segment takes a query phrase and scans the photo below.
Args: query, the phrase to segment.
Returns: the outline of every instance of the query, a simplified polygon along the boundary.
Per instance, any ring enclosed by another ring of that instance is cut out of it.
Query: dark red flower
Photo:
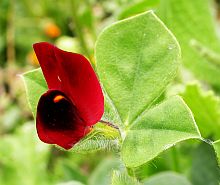
[[[37,111],[36,124],[38,136],[43,142],[51,144],[56,144],[66,149],[69,149],[83,137],[88,133],[90,127],[98,122],[103,114],[104,110],[104,100],[101,88],[98,80],[89,62],[86,58],[79,54],[67,52],[59,49],[53,45],[45,42],[33,44],[33,46],[38,59],[48,86],[49,90],[42,95],[38,103]]]

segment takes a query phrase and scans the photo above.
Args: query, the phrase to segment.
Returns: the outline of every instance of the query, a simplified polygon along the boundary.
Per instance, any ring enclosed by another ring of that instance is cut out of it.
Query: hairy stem
[[[119,127],[116,125],[110,122],[102,120],[98,121],[102,123],[103,123],[109,126],[118,130],[119,130]]]

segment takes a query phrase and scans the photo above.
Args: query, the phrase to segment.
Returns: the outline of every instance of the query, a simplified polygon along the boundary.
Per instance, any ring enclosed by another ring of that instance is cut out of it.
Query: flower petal
[[[63,51],[57,48],[54,48],[54,52],[56,56],[56,60],[60,62],[61,74],[60,72],[62,90],[69,95],[79,111],[81,116],[87,124],[88,127],[98,122],[101,118],[103,114],[104,110],[104,100],[103,93],[96,75],[88,60],[83,56],[79,54],[72,53]]]
[[[49,89],[60,89],[61,85],[60,81],[58,77],[59,77],[58,71],[59,69],[54,53],[54,46],[53,45],[46,42],[42,42],[40,43],[35,43],[33,46],[35,52],[41,67]]]
[[[49,144],[55,144],[67,150],[70,149],[81,139],[88,133],[88,129],[86,128],[80,131],[72,131],[72,130],[60,132],[61,131],[52,131],[44,128],[41,123],[37,121],[37,130],[38,136],[42,142]]]
[[[69,149],[83,137],[84,137],[87,131],[87,127],[83,120],[79,116],[77,109],[64,93],[58,90],[49,90],[41,96],[38,104],[37,111],[37,117],[36,121],[37,131],[39,137],[43,142],[51,144],[56,144],[66,149]]]
[[[82,118],[86,123],[88,127],[98,122],[103,114],[104,110],[104,100],[103,93],[96,75],[88,60],[83,56],[79,54],[68,52],[61,50],[54,46],[48,43],[40,43],[34,44],[34,48],[39,60],[41,66],[50,89],[61,89],[72,101],[77,108]]]

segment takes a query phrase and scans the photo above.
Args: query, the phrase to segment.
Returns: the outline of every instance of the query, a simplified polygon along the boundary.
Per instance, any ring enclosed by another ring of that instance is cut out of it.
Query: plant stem
[[[7,60],[8,64],[15,62],[15,55],[14,38],[14,31],[15,33],[14,26],[14,4],[13,0],[10,0],[9,2],[9,6],[7,14],[7,28],[6,33],[7,49]]]
[[[101,120],[99,122],[103,123],[109,126],[118,130],[119,130],[119,127],[112,123],[107,121]]]

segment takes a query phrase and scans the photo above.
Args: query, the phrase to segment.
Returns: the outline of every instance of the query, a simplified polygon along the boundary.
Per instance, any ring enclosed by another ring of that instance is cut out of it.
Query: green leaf
[[[22,75],[22,77],[24,81],[26,92],[27,97],[28,101],[29,104],[32,112],[35,118],[37,110],[37,105],[40,98],[42,94],[46,92],[48,88],[42,72],[40,68],[38,69],[27,72]]]
[[[184,176],[183,175],[172,172],[163,172],[161,173],[160,173],[151,177],[144,182],[144,185],[191,185],[191,184],[188,179]]]
[[[101,162],[92,173],[89,179],[89,185],[109,185],[111,181],[111,175],[114,168],[116,170],[119,169],[121,164],[120,161],[115,158],[111,158],[109,159],[107,158]]]
[[[220,131],[219,133],[220,127],[220,103],[219,98],[212,92],[214,91],[203,91],[199,85],[195,83],[191,84],[188,84],[185,89],[183,93],[181,93],[181,95],[193,113],[195,119],[201,133],[204,138],[207,138],[213,135],[215,139],[220,139]]]
[[[217,162],[215,153],[212,146],[204,142],[197,147],[193,155],[192,161],[191,178],[192,183],[196,185],[218,185],[220,181],[220,169]]]
[[[119,124],[130,125],[134,125],[128,129],[122,148],[122,157],[127,167],[137,167],[153,159],[164,150],[169,148],[173,145],[180,141],[192,138],[201,138],[189,109],[180,98],[176,97],[152,109],[150,109],[154,102],[161,94],[164,90],[169,82],[173,79],[177,70],[180,51],[178,44],[173,36],[152,12],[147,12],[114,24],[103,31],[96,44],[96,51],[95,53],[97,65],[97,70],[103,86],[104,90],[107,95],[109,102],[111,108],[119,119]]]
[[[200,134],[193,118],[192,114],[187,106],[180,97],[173,97],[157,106],[151,109],[141,116],[134,124],[127,133],[127,135],[124,141],[122,148],[122,158],[128,168],[132,168],[140,166],[152,160],[162,152],[166,150],[181,141],[194,138],[200,138]]]
[[[187,68],[193,71],[196,76],[216,86],[220,86],[220,67],[216,63],[216,59],[219,60],[219,56],[216,54],[220,52],[220,45],[218,37],[216,30],[216,26],[214,22],[214,18],[211,5],[213,1],[209,0],[195,0],[191,1],[181,0],[162,0],[161,5],[157,12],[159,16],[164,22],[171,30],[177,38],[180,44],[182,51],[183,62]]]
[[[175,76],[179,64],[180,54],[180,49],[176,40],[169,30],[165,26],[154,14],[152,11],[144,13],[116,23],[108,27],[102,32],[97,41],[95,50],[95,54],[97,65],[97,71],[104,89],[106,96],[110,103],[109,106],[117,118],[117,124],[126,126],[131,124],[146,110],[150,108],[154,101],[158,98]]]
[[[215,151],[217,155],[219,164],[220,164],[220,140],[218,140],[213,143],[213,144]]]
[[[113,171],[112,180],[112,181],[111,185],[140,185],[140,184],[135,178],[128,176],[128,174],[124,172],[120,173],[122,172],[117,171]]]

